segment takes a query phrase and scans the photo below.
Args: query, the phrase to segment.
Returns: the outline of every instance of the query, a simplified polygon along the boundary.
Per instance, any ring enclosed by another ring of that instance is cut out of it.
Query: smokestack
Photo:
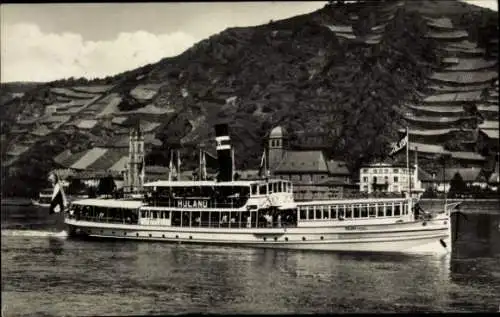
[[[217,177],[217,181],[220,182],[231,181],[233,172],[232,167],[231,143],[230,141],[228,125],[226,124],[215,124],[216,144],[217,156],[219,168],[219,172]]]

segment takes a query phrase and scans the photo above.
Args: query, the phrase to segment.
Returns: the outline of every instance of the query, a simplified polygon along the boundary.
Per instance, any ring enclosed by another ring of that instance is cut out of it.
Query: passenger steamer
[[[89,237],[191,243],[220,244],[272,248],[343,251],[394,252],[424,252],[439,253],[451,250],[451,229],[450,208],[434,214],[415,215],[413,198],[374,198],[296,202],[293,196],[293,185],[290,181],[278,179],[268,179],[245,181],[232,181],[233,166],[229,134],[225,125],[217,125],[216,129],[217,151],[219,166],[218,179],[213,181],[158,181],[144,184],[145,195],[143,201],[104,199],[86,199],[73,202],[65,220],[72,235],[81,235]]]

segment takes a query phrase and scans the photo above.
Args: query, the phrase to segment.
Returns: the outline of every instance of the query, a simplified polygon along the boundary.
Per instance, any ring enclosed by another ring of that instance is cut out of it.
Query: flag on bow
[[[53,173],[51,173],[49,177],[49,180],[53,183],[54,189],[49,209],[49,214],[59,213],[63,211],[64,211],[68,204],[67,201],[66,197],[64,193],[62,184],[61,184],[57,175]]]

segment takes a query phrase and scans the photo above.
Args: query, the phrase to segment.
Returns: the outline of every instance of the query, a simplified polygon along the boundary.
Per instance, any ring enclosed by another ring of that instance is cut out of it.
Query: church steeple
[[[144,181],[141,176],[143,173],[145,157],[144,140],[140,127],[140,120],[131,129],[129,136],[129,156],[127,172],[127,178],[125,184],[129,191],[134,192],[142,188],[143,182]]]
[[[268,143],[269,167],[272,172],[279,164],[282,160],[285,154],[286,138],[283,128],[281,126],[277,126],[270,131]]]

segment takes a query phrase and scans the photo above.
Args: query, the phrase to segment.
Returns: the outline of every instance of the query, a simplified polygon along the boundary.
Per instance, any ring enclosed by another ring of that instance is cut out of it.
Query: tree
[[[466,185],[461,176],[457,171],[453,177],[450,182],[450,188],[449,193],[451,197],[454,197],[460,194],[462,194],[466,192]]]
[[[98,185],[97,192],[100,195],[111,195],[116,188],[116,185],[112,176],[108,175],[107,177],[101,178]]]
[[[86,187],[82,180],[77,178],[69,178],[68,181],[69,179],[68,193],[73,195],[76,194],[80,193],[85,190]]]

